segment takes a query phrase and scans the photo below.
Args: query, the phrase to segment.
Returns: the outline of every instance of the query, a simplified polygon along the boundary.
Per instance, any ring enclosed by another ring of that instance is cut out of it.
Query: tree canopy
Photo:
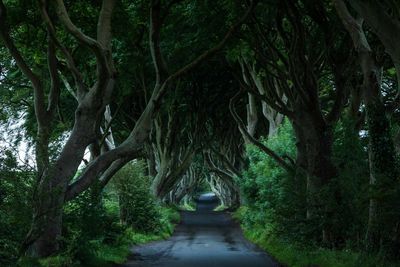
[[[2,141],[0,172],[20,180],[29,179],[23,186],[29,188],[32,205],[24,208],[32,212],[31,226],[19,249],[23,255],[46,257],[60,251],[66,207],[89,192],[99,195],[109,190],[114,178],[119,182],[111,189],[124,198],[120,201],[123,222],[135,221],[128,189],[137,194],[146,189],[158,200],[146,202],[149,207],[157,202],[173,204],[188,203],[205,185],[217,194],[222,205],[233,209],[243,206],[249,207],[249,224],[262,225],[269,221],[275,235],[284,234],[291,240],[307,239],[315,245],[338,249],[354,242],[353,249],[382,254],[386,258],[398,258],[400,249],[399,118],[400,56],[400,7],[396,0],[374,1],[323,0],[212,1],[172,0],[131,1],[3,0],[0,4],[0,98],[0,130],[11,139]],[[21,142],[34,149],[32,170],[16,159]],[[0,206],[10,187],[22,186],[10,178],[3,178],[5,186],[0,184]],[[141,182],[136,191],[126,184]],[[18,131],[11,131],[11,124],[20,124]],[[129,171],[143,174],[127,178]]]

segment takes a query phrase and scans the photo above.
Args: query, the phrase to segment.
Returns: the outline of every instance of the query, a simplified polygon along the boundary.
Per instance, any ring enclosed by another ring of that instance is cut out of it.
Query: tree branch
[[[98,82],[96,88],[100,89],[96,92],[101,94],[109,89],[108,82],[109,78],[112,78],[115,74],[112,65],[109,61],[111,57],[108,44],[99,43],[108,40],[111,33],[107,32],[99,34],[100,42],[84,34],[71,20],[64,4],[64,0],[54,0],[53,2],[55,6],[58,17],[65,27],[68,32],[78,41],[93,51],[97,60]],[[110,30],[111,30],[110,23],[110,19],[114,4],[113,4],[115,0],[104,0],[100,16],[99,15],[98,29]]]
[[[39,8],[41,13],[42,18],[46,25],[47,31],[54,44],[59,48],[61,52],[64,56],[66,60],[68,68],[71,72],[75,83],[77,87],[77,94],[73,93],[75,99],[79,102],[87,92],[87,87],[83,80],[82,75],[79,71],[76,66],[73,58],[71,54],[65,46],[61,44],[57,38],[55,28],[53,23],[48,14],[47,8],[47,0],[40,0],[39,4]],[[61,78],[65,84],[66,79],[61,76]],[[68,91],[70,88],[72,94],[72,88],[67,87]]]
[[[156,85],[160,85],[164,77],[167,73],[167,69],[164,61],[162,55],[160,47],[160,33],[163,21],[161,17],[161,0],[152,0],[150,11],[150,35],[149,33],[150,50],[156,74]]]
[[[91,186],[96,179],[107,171],[114,162],[120,159],[125,158],[133,159],[133,158],[137,157],[139,150],[134,151],[125,144],[122,145],[99,156],[94,160],[85,168],[83,172],[76,181],[69,185],[65,195],[65,199],[66,201],[70,200],[74,198]],[[108,171],[112,173],[112,170]],[[107,175],[106,177],[103,179],[107,179]]]
[[[235,174],[236,176],[240,177],[242,176],[240,172],[238,171],[228,159],[227,157],[212,147],[211,148],[211,149],[223,162],[227,167],[228,165],[229,170]]]
[[[60,81],[58,72],[57,67],[57,62],[55,45],[51,38],[49,36],[48,45],[48,68],[50,76],[51,84],[50,92],[48,96],[48,106],[47,110],[51,117],[54,113],[54,112],[58,106],[58,104],[60,93]]]
[[[247,131],[245,125],[237,113],[234,106],[234,102],[238,96],[239,95],[238,93],[235,97],[230,100],[230,104],[229,105],[230,111],[236,122],[238,123],[239,129],[249,140],[249,141],[255,145],[263,151],[272,158],[282,167],[286,170],[290,172],[294,171],[293,170],[293,167],[284,161],[280,156],[250,135]]]
[[[27,63],[15,45],[13,41],[10,36],[10,29],[7,23],[7,11],[5,6],[2,0],[0,2],[0,35],[5,45],[14,59],[16,64],[25,76],[29,79],[32,84],[34,91],[34,103],[35,111],[39,124],[44,124],[46,121],[46,112],[44,100],[44,93],[42,83],[37,75],[32,70]]]
[[[252,0],[249,7],[241,18],[233,25],[231,27],[227,32],[221,41],[213,47],[208,50],[204,52],[192,61],[172,74],[165,80],[158,93],[155,101],[159,101],[165,93],[167,84],[172,81],[175,80],[195,68],[202,63],[202,62],[215,54],[224,47],[224,46],[231,37],[239,28],[245,21],[249,16],[253,10],[257,1],[256,0]]]

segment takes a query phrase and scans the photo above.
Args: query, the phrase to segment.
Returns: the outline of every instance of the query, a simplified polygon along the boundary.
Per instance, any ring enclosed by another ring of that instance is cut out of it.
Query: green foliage
[[[185,211],[195,211],[196,209],[196,203],[195,205],[194,201],[189,201],[191,202],[183,202],[183,204],[179,205],[179,209]]]
[[[295,253],[302,256],[285,261],[296,266],[314,264],[334,266],[327,262],[336,251],[323,250],[310,253],[318,244],[322,225],[330,224],[332,232],[341,238],[333,245],[342,248],[360,249],[363,245],[368,217],[368,202],[372,196],[379,200],[381,209],[378,228],[390,239],[399,217],[398,163],[394,158],[394,150],[391,141],[390,130],[383,107],[367,107],[370,127],[368,133],[373,143],[377,186],[368,186],[369,171],[366,143],[354,129],[354,123],[344,118],[336,127],[333,160],[338,169],[338,175],[318,193],[331,214],[328,219],[316,217],[313,221],[306,219],[306,180],[302,173],[288,173],[255,146],[248,146],[249,166],[238,183],[247,209],[240,216],[246,229],[253,229],[253,234],[275,254],[289,259]],[[225,138],[227,132],[240,136],[235,122],[229,119],[228,102],[237,90],[236,77],[240,70],[235,63],[240,56],[246,58],[261,78],[274,77],[273,84],[288,85],[295,95],[305,80],[304,89],[312,90],[310,84],[318,84],[316,94],[323,114],[329,113],[340,91],[333,73],[343,73],[343,83],[358,88],[359,70],[353,67],[351,45],[332,6],[310,1],[300,1],[296,4],[259,1],[250,22],[244,24],[228,45],[232,47],[178,79],[180,83],[168,85],[172,88],[160,103],[163,112],[173,103],[189,118],[183,119],[181,130],[189,132],[190,126],[199,126],[204,113],[209,132],[200,137],[209,143],[210,139]],[[117,174],[112,185],[103,191],[95,185],[64,207],[62,254],[38,262],[22,258],[19,264],[29,266],[101,266],[109,262],[121,262],[126,258],[130,244],[136,244],[170,235],[173,228],[171,221],[177,221],[177,212],[159,205],[149,192],[150,178],[146,176],[144,162],[138,161],[129,164]],[[112,23],[112,52],[118,77],[110,105],[113,112],[112,128],[117,143],[122,143],[141,113],[154,85],[154,68],[149,49],[148,26],[149,1],[139,0],[133,1],[118,1]],[[163,2],[162,16],[168,13],[161,28],[160,45],[169,73],[173,73],[221,40],[230,26],[243,12],[246,2],[223,0],[219,1],[206,1],[176,2],[167,12]],[[35,185],[35,172],[19,166],[14,155],[8,151],[0,151],[0,265],[10,266],[18,256],[18,247],[28,230],[31,219],[31,201]],[[47,33],[35,1],[6,0],[11,37],[27,64],[43,83],[45,103],[51,86],[47,64]],[[34,144],[37,126],[32,85],[19,69],[5,47],[0,46],[1,63],[0,121],[8,126],[16,122],[23,122],[25,133],[17,133],[19,139],[24,138]],[[49,150],[51,163],[57,158],[74,123],[76,101],[62,85],[57,114],[51,126]],[[73,38],[61,25],[50,7],[50,15],[55,24],[57,39],[70,51],[85,84],[90,87],[96,82],[94,78],[98,69],[92,53]],[[97,22],[101,1],[66,1],[67,9],[72,21],[88,36],[97,36]],[[262,142],[281,156],[296,159],[295,142],[290,124],[286,121],[276,136]],[[383,97],[391,102],[396,94],[396,71],[390,60],[380,47],[378,55],[383,65]],[[58,69],[74,88],[74,82],[63,55],[57,51]],[[379,43],[376,36],[369,34],[373,51]],[[293,11],[299,11],[297,21],[288,19]],[[352,254],[343,254],[343,262],[351,262]],[[237,104],[243,117],[245,109],[242,102]],[[333,256],[337,267],[343,263]],[[288,60],[301,54],[300,60]]]
[[[10,266],[19,256],[19,251],[20,245],[29,229],[31,218],[32,185],[34,181],[34,175],[25,168],[17,164],[17,160],[10,150],[3,151],[0,151],[0,266]]]
[[[341,250],[335,250],[304,245],[305,244],[294,243],[276,236],[271,236],[267,228],[260,226],[250,227],[246,224],[249,208],[247,207],[240,207],[233,216],[241,222],[246,237],[266,251],[281,264],[292,267],[307,267],[311,266],[328,267],[356,267],[360,266],[367,267],[399,267],[400,265],[398,262],[392,262],[386,261],[376,255],[367,255],[359,252],[355,252],[347,249]]]
[[[148,177],[144,175],[144,163],[140,160],[127,165],[114,177],[115,181],[103,191],[96,184],[65,206],[64,213],[62,248],[59,254],[43,259],[20,258],[18,266],[28,267],[106,267],[125,262],[130,253],[131,246],[169,237],[173,233],[174,225],[179,221],[180,217],[176,209],[159,205],[149,193],[150,182]],[[17,254],[13,253],[14,257],[8,257],[7,266],[11,266],[12,262],[16,260]],[[125,201],[121,204],[121,195]],[[24,231],[28,225],[24,222]],[[20,241],[14,244],[16,249]],[[123,220],[119,217],[125,213]],[[27,232],[23,231],[22,237]],[[5,253],[6,249],[0,252]]]
[[[337,216],[334,225],[337,231],[346,241],[348,246],[355,248],[361,248],[368,218],[368,198],[367,194],[369,179],[368,155],[364,138],[360,138],[359,134],[354,129],[355,122],[347,118],[343,118],[338,124],[335,131],[335,141],[333,149],[333,159],[338,169],[339,173],[338,177],[334,182],[340,193],[340,206],[335,207]]]
[[[149,177],[144,175],[145,166],[142,161],[136,161],[129,164],[116,174],[111,185],[102,191],[95,185],[78,197],[67,204],[64,210],[63,250],[60,254],[40,261],[41,266],[51,267],[68,266],[110,266],[115,263],[123,263],[130,254],[130,247],[135,244],[139,244],[168,237],[172,234],[174,225],[179,219],[179,215],[176,210],[158,205],[150,193],[149,189],[150,183]]]
[[[215,207],[213,211],[218,211],[216,212],[220,211],[224,211],[228,209],[230,207],[228,207],[224,205],[217,205],[219,206]]]
[[[391,126],[386,114],[384,105],[380,101],[376,101],[366,106],[368,123],[368,132],[370,144],[369,148],[371,161],[371,172],[375,180],[374,184],[369,187],[369,197],[378,203],[378,208],[374,217],[370,222],[367,240],[367,248],[375,252],[379,249],[382,254],[386,254],[390,257],[400,259],[399,251],[400,249],[400,242],[399,238],[393,238],[393,235],[398,235],[400,212],[398,208],[400,205],[400,186],[398,182],[400,173],[399,162],[397,161],[394,144],[391,134]]]
[[[307,219],[305,208],[307,204],[305,196],[306,189],[305,178],[299,175],[287,173],[271,159],[255,147],[249,146],[247,151],[249,158],[249,165],[244,174],[244,179],[238,182],[245,198],[245,206],[236,213],[236,217],[240,220],[248,238],[264,248],[281,262],[290,266],[400,266],[395,263],[387,262],[383,256],[374,254],[370,255],[359,253],[365,246],[365,235],[368,221],[369,191],[369,173],[368,156],[366,140],[355,130],[355,123],[344,116],[337,125],[334,132],[335,142],[333,148],[333,160],[338,170],[338,174],[335,178],[322,188],[317,197],[321,198],[330,212],[327,221],[333,234],[339,238],[334,242],[335,249],[322,248],[322,244],[316,237],[321,232],[322,218],[311,220]],[[293,158],[295,145],[291,126],[287,122],[281,126],[277,135],[263,143],[280,155],[288,155]]]
[[[80,264],[84,266],[95,266],[92,260],[96,259],[96,251],[99,246],[103,244],[114,244],[125,228],[118,223],[118,218],[115,214],[106,212],[102,199],[102,196],[95,186],[94,186],[72,201],[67,204],[64,209],[63,240],[63,250],[62,255],[73,260],[75,264]]]
[[[253,225],[264,226],[272,234],[298,235],[303,225],[302,219],[305,212],[304,197],[299,189],[304,187],[304,180],[300,177],[288,173],[279,166],[276,162],[255,146],[248,146],[247,151],[250,162],[248,168],[243,174],[243,179],[238,180],[242,193],[242,197],[252,212],[247,213],[245,222],[248,226]],[[295,158],[295,142],[293,136],[293,131],[289,122],[285,122],[280,128],[278,134],[268,140],[264,140],[263,143],[278,154]]]
[[[150,177],[144,175],[145,169],[145,165],[143,161],[134,161],[136,162],[129,163],[125,166],[114,176],[113,185],[117,194],[120,208],[120,217],[122,222],[139,231],[148,232],[152,232],[160,227],[160,212],[156,204],[156,202],[150,191],[151,182]]]

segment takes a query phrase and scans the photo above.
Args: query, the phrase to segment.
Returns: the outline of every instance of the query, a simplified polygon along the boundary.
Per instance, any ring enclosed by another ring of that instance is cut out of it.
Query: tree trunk
[[[78,108],[77,116],[81,117],[82,120],[76,123],[73,131],[62,151],[61,154],[53,166],[48,166],[40,175],[35,195],[34,204],[33,219],[31,229],[22,247],[30,256],[37,257],[46,257],[56,252],[59,248],[59,240],[61,235],[62,225],[62,215],[65,195],[69,181],[74,176],[83,157],[86,148],[94,138],[94,131],[90,134],[90,129],[95,129],[90,127],[92,119],[81,116]]]
[[[329,189],[326,191],[331,195],[327,196],[322,196],[322,190],[326,188],[329,184],[338,174],[337,170],[332,161],[333,130],[322,121],[316,120],[312,113],[301,112],[297,115],[297,119],[293,123],[296,139],[297,153],[298,177],[301,179],[304,174],[306,176],[307,210],[306,218],[310,221],[323,219],[325,223],[322,227],[322,242],[326,245],[331,246],[335,240],[334,234],[332,232],[332,226],[327,223],[331,221],[330,219],[334,211],[331,207],[329,201],[338,201],[337,196]]]
[[[157,173],[156,170],[155,166],[156,166],[154,158],[154,155],[150,155],[148,159],[147,157],[148,176],[149,175],[151,177],[155,177]]]
[[[398,183],[398,173],[395,161],[395,151],[390,132],[390,124],[386,116],[384,105],[380,100],[376,99],[374,102],[367,105],[367,115],[369,142],[370,183],[372,194],[369,205],[369,215],[367,232],[366,237],[366,245],[367,251],[377,252],[383,246],[387,249],[393,249],[393,246],[398,248],[399,244],[399,233],[396,227],[400,221],[398,209],[399,199],[399,193],[394,189]]]
[[[28,248],[27,253],[32,256],[37,257],[45,257],[51,255],[55,253],[59,250],[59,243],[61,235],[62,225],[62,209],[64,201],[63,195],[54,194],[55,190],[52,190],[53,193],[48,192],[46,197],[46,201],[41,200],[40,207],[36,207],[34,214],[32,227],[31,230],[35,238]]]
[[[370,182],[370,199],[368,224],[366,238],[366,247],[367,251],[377,252],[383,248],[388,252],[397,257],[400,246],[400,215],[398,210],[400,196],[397,188],[399,172],[395,160],[395,151],[393,141],[391,137],[390,123],[385,113],[385,108],[381,98],[381,91],[380,70],[375,61],[373,53],[362,27],[363,20],[353,18],[343,0],[334,0],[336,10],[352,39],[359,57],[359,61],[363,74],[363,91],[366,108],[368,130],[369,146]],[[388,52],[391,56],[396,67],[400,57],[395,56],[399,49],[392,45],[396,43],[391,41],[396,39],[396,35],[399,31],[400,25],[387,17],[387,13],[383,10],[373,1],[367,1],[363,3],[359,1],[349,1],[352,5],[368,22],[372,28],[380,38]],[[390,27],[385,27],[393,23]]]
[[[359,51],[360,62],[364,77],[364,97],[366,105],[366,109],[369,143],[370,185],[372,192],[369,205],[369,214],[367,231],[366,236],[366,247],[367,251],[377,252],[384,247],[389,250],[399,246],[400,241],[398,232],[395,227],[400,221],[399,212],[392,212],[398,209],[399,197],[397,192],[393,190],[393,186],[398,183],[398,171],[395,160],[395,153],[394,144],[391,135],[390,123],[386,115],[386,110],[381,98],[380,91],[381,84],[380,79],[380,72],[370,51],[369,50]]]
[[[253,138],[255,134],[258,121],[258,117],[257,112],[255,97],[252,94],[248,93],[247,115],[247,130],[249,134],[250,134]],[[250,143],[246,137],[244,135],[243,139],[249,143]]]

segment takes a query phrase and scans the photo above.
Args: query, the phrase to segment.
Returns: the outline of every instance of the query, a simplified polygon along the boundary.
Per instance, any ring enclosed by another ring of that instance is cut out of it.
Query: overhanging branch
[[[290,165],[283,159],[273,151],[256,139],[249,134],[246,129],[245,125],[237,113],[234,106],[234,101],[238,98],[240,91],[235,97],[230,100],[229,108],[231,113],[238,125],[240,131],[247,137],[249,141],[255,145],[272,158],[282,167],[286,170],[290,172],[294,171],[293,167]]]

